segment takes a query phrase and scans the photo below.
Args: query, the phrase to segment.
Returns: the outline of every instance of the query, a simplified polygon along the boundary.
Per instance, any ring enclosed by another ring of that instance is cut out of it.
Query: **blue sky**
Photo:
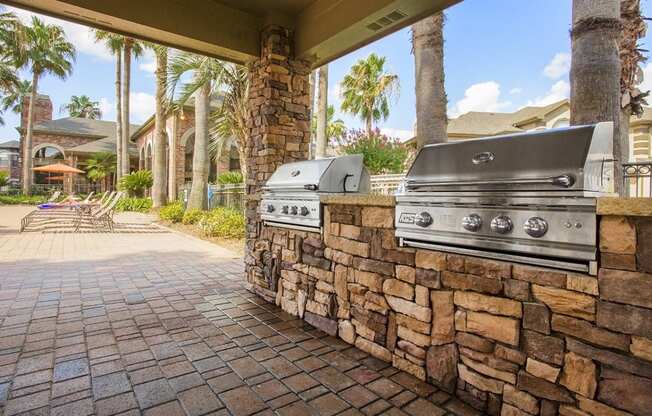
[[[447,11],[445,30],[445,72],[450,118],[471,110],[482,111],[512,111],[526,105],[542,105],[567,97],[570,42],[571,0],[465,0]],[[354,62],[374,52],[387,58],[387,71],[400,75],[400,95],[392,104],[390,117],[378,126],[390,135],[405,138],[410,137],[415,121],[414,68],[409,29],[404,29],[339,59],[329,65],[329,104],[335,104],[338,115],[351,128],[359,128],[363,124],[353,117],[339,112],[339,83]],[[102,103],[104,119],[114,120],[114,61],[102,45],[94,43],[86,27],[46,18],[62,25],[79,51],[72,76],[64,81],[48,76],[41,81],[39,91],[52,97],[56,117],[67,116],[59,113],[59,108],[73,95],[85,94]],[[133,63],[132,81],[131,118],[133,123],[140,123],[154,111],[154,63],[150,53]],[[7,113],[4,117],[7,125],[0,127],[0,141],[18,138],[14,128],[20,122],[17,116]],[[645,65],[645,89],[652,87],[652,64]],[[648,35],[643,41],[643,46],[649,48],[652,38]],[[30,12],[18,11],[20,18],[28,19]],[[644,11],[648,10],[649,0],[643,0]]]

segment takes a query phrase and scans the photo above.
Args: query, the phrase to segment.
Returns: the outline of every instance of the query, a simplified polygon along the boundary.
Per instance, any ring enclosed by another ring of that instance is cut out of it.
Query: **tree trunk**
[[[122,107],[121,118],[122,128],[121,145],[122,147],[120,157],[122,160],[121,162],[122,176],[130,174],[130,165],[128,149],[129,148],[130,122],[129,112],[130,96],[130,79],[131,57],[131,50],[133,40],[129,38],[125,38],[124,47],[122,90]]]
[[[121,87],[122,65],[122,52],[118,51],[116,54],[116,74],[115,85],[116,107],[116,180],[119,180],[122,174],[122,122],[122,110]]]
[[[195,95],[195,134],[193,156],[192,179],[191,191],[188,201],[187,209],[205,209],[207,204],[207,191],[209,167],[208,146],[208,119],[209,105],[210,85],[208,82],[200,88]]]
[[[24,195],[31,195],[33,174],[32,169],[33,126],[34,122],[34,108],[37,97],[38,83],[39,77],[37,73],[33,72],[32,83],[32,87],[28,109],[28,117],[26,131],[23,146],[23,162],[22,160],[23,177],[22,190]]]
[[[167,49],[163,47],[159,47],[156,51],[156,97],[155,126],[153,167],[153,179],[152,198],[154,207],[160,207],[165,205],[167,201],[166,164],[166,124],[164,108],[167,89]]]
[[[373,129],[372,117],[370,115],[365,121],[365,128],[368,136],[371,137],[371,136]]]
[[[627,143],[622,143],[621,131],[620,90],[620,78],[621,74],[618,44],[621,35],[620,0],[573,0],[572,20],[573,24],[571,33],[572,43],[572,56],[570,77],[571,91],[571,125],[589,124],[604,121],[614,121],[613,142],[613,154],[615,158],[614,191],[621,194],[623,185],[622,163],[626,161],[624,158],[623,147],[627,147]]]
[[[309,92],[310,98],[310,112],[311,116],[310,120],[312,120],[312,115],[314,114],[315,106],[315,94],[316,88],[317,70],[312,70],[309,76],[309,84],[310,88]],[[311,128],[311,133],[309,151],[309,159],[314,159],[315,155],[314,154],[313,144],[315,143],[315,134]]]
[[[444,67],[444,41],[443,36],[444,14],[440,12],[412,25],[412,40],[415,63],[415,79],[416,113],[417,119],[416,126],[417,150],[429,143],[438,143],[447,141],[447,98],[445,90]]]
[[[328,101],[327,97],[328,93],[328,65],[324,65],[319,68],[318,104],[317,105],[316,140],[315,159],[321,159],[326,157],[326,151],[328,143],[327,130],[327,117]]]

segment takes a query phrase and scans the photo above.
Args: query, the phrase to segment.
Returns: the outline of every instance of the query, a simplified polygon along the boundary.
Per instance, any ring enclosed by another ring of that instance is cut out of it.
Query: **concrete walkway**
[[[361,414],[418,415],[477,414],[448,395],[309,326],[249,293],[242,286],[242,260],[218,246],[176,233],[152,234],[65,234],[17,233],[18,220],[29,208],[0,206],[0,415],[140,415],[310,415]]]

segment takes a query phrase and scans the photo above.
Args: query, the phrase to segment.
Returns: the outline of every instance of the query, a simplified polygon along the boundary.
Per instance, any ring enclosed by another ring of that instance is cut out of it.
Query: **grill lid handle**
[[[407,188],[412,189],[427,186],[468,186],[487,185],[510,184],[519,184],[523,185],[528,184],[548,184],[560,187],[568,188],[574,185],[575,181],[574,175],[568,174],[565,174],[554,177],[538,178],[508,178],[485,180],[451,181],[407,180]]]

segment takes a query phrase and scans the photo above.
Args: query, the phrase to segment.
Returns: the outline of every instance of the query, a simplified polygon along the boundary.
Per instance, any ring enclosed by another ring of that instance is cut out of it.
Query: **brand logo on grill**
[[[416,214],[414,213],[401,213],[400,217],[399,218],[399,223],[406,224],[414,224]]]
[[[292,171],[291,171],[290,175],[293,177],[299,176],[300,172],[299,170],[294,170]]]

